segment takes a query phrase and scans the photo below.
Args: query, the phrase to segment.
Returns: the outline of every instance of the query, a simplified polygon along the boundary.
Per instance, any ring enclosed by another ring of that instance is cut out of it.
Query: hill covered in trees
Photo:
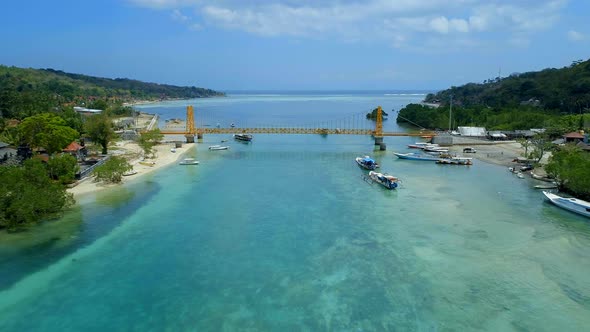
[[[425,102],[439,102],[447,106],[452,95],[454,105],[465,107],[483,106],[493,108],[515,108],[522,105],[532,106],[547,113],[570,113],[579,114],[590,108],[590,60],[576,60],[570,66],[558,69],[550,68],[535,72],[515,73],[505,78],[497,78],[484,81],[484,83],[470,83],[465,85],[444,90],[434,94],[430,94],[426,97]]]
[[[196,98],[218,96],[223,96],[224,93],[209,89],[194,87],[184,87],[162,84],[141,82],[141,81],[123,78],[110,79],[70,73],[52,69],[30,69],[2,66],[0,64],[0,115],[6,118],[23,118],[31,115],[54,110],[65,105],[82,104],[86,105],[94,100],[106,100],[119,103],[141,100],[156,100],[182,98]]]

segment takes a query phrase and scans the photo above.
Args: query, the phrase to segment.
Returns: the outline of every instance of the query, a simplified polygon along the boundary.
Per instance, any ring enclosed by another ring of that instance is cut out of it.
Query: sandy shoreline
[[[152,166],[148,166],[140,164],[141,149],[135,143],[128,141],[118,142],[116,146],[112,148],[113,154],[126,156],[128,158],[132,156],[129,161],[133,168],[137,173],[135,175],[124,177],[122,182],[118,184],[106,184],[99,182],[94,182],[91,176],[78,183],[75,187],[67,189],[68,192],[73,194],[75,199],[78,199],[85,195],[113,188],[118,188],[128,183],[139,180],[146,175],[154,172],[160,169],[178,161],[195,144],[185,144],[180,148],[175,148],[176,152],[171,152],[172,144],[163,144],[153,147],[156,151],[156,158],[148,160],[156,163]]]

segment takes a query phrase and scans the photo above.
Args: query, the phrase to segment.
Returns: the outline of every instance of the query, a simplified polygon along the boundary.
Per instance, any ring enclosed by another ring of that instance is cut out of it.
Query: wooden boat
[[[570,198],[562,197],[558,195],[551,193],[547,191],[543,191],[543,193],[549,201],[557,206],[572,212],[588,217],[590,217],[590,202],[574,198]]]
[[[208,149],[213,151],[214,150],[226,150],[230,148],[228,146],[214,145],[213,146],[209,146]]]
[[[193,158],[186,158],[180,162],[179,161],[179,165],[198,165],[199,163],[199,161],[198,161]]]
[[[369,177],[374,181],[382,185],[388,189],[394,189],[398,187],[399,178],[398,180],[398,178],[388,174],[380,173],[374,171],[370,171],[369,173]]]
[[[366,169],[371,170],[373,170],[379,167],[379,165],[372,159],[368,156],[363,156],[365,157],[359,157],[355,158],[356,161],[359,166]]]
[[[140,161],[139,164],[146,166],[152,167],[155,166],[156,163],[153,161]]]

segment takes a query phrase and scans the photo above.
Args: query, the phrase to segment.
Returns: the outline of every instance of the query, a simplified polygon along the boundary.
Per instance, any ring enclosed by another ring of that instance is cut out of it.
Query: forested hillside
[[[121,103],[139,100],[155,100],[177,98],[198,98],[225,95],[222,93],[209,89],[193,87],[182,87],[163,84],[149,83],[123,78],[112,79],[73,74],[51,69],[28,69],[4,66],[0,66],[0,115],[6,118],[23,118],[31,115],[53,110],[57,107],[70,104],[79,104],[99,99]]]
[[[471,83],[458,87],[454,87],[427,96],[425,102],[440,102],[447,105],[452,95],[454,105],[466,107],[483,106],[494,108],[517,107],[521,105],[527,105],[534,106],[549,113],[583,113],[584,109],[590,108],[590,60],[573,62],[570,66],[559,69],[551,68],[536,72],[516,73],[504,78],[498,78],[491,80],[486,80],[483,84]]]

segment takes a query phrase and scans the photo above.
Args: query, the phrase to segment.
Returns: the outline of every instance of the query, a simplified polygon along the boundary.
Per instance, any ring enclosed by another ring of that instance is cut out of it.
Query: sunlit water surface
[[[374,151],[371,136],[256,135],[250,145],[229,140],[230,150],[210,152],[207,147],[230,137],[211,134],[186,155],[198,158],[199,166],[172,166],[124,187],[88,196],[61,220],[45,224],[22,234],[0,234],[0,331],[272,331],[455,331],[478,330],[501,331],[583,331],[590,327],[590,266],[589,262],[590,226],[587,220],[547,204],[529,180],[513,177],[504,168],[476,161],[472,167],[443,166],[432,163],[398,160],[391,151],[404,151],[413,138],[386,138],[387,152]],[[323,120],[338,119],[382,105],[386,111],[423,99],[422,95],[348,94],[328,95],[234,95],[224,98],[145,105],[141,110],[158,113],[165,119],[183,116],[186,104],[194,104],[197,112],[220,114],[218,118],[237,123],[307,123],[311,116]],[[381,165],[381,170],[401,177],[403,185],[392,192],[362,180],[366,172],[354,164],[354,157],[370,153]],[[384,123],[387,131],[401,130],[392,118]]]

